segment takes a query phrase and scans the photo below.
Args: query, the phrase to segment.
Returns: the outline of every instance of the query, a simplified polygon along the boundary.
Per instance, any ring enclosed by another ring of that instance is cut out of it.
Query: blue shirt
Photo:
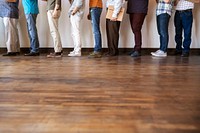
[[[0,17],[6,17],[18,19],[19,17],[19,9],[18,8],[19,0],[18,0],[15,2],[6,2],[6,0],[0,0]]]
[[[24,9],[25,14],[38,14],[39,12],[38,4],[38,0],[22,0],[22,2]]]

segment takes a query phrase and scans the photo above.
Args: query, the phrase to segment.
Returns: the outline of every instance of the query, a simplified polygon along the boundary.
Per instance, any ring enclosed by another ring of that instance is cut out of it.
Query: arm
[[[112,16],[111,21],[116,21],[117,19],[117,17],[121,9],[123,2],[123,0],[116,0],[114,7],[113,15]]]
[[[72,13],[72,15],[76,14],[76,13],[83,5],[84,0],[75,0],[74,3],[75,1],[74,5],[75,3],[75,8],[73,9],[71,13]]]

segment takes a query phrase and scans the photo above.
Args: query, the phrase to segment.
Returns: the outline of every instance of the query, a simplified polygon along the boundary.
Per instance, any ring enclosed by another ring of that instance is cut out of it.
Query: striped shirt
[[[174,3],[174,0],[172,0],[168,3],[166,3],[162,0],[159,0],[158,3],[156,11],[156,15],[158,16],[158,15],[166,13],[170,15],[171,16]]]
[[[6,17],[18,19],[19,17],[19,11],[18,7],[19,3],[19,0],[16,1],[18,2],[11,2],[13,3],[9,2],[6,2],[6,0],[0,0],[0,17]]]
[[[182,10],[193,9],[194,7],[194,3],[184,0],[180,0],[177,5],[176,8],[176,10]]]

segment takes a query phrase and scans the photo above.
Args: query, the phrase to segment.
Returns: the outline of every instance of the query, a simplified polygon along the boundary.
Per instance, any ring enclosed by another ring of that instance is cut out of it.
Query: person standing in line
[[[90,8],[89,10],[90,12],[88,16],[88,19],[90,19],[92,24],[92,28],[94,39],[94,50],[93,52],[89,54],[89,57],[94,58],[101,58],[102,56],[102,41],[100,27],[100,19],[102,11],[103,5],[102,0],[89,0],[89,8]]]
[[[47,13],[49,25],[51,35],[53,39],[54,47],[54,53],[49,53],[51,54],[47,55],[48,58],[61,57],[62,57],[62,46],[59,32],[58,27],[58,23],[61,13],[61,0],[47,0]]]
[[[106,19],[106,26],[107,38],[108,48],[108,52],[104,55],[109,56],[115,56],[119,54],[118,47],[119,37],[120,23],[122,22],[118,21],[117,22],[117,17],[121,9],[123,4],[123,0],[107,0],[107,1],[106,5],[108,9],[109,6],[113,6],[114,8],[113,15],[112,13],[112,18],[110,19]]]
[[[130,22],[132,30],[132,32],[133,32],[135,36],[134,35],[135,39],[135,44],[134,48],[132,52],[130,52],[130,54],[132,57],[136,57],[141,56],[142,37],[142,33],[141,32],[142,26],[144,22],[146,15],[147,15],[148,7],[149,0],[126,0],[128,1],[127,6],[127,13],[129,14]]]
[[[23,5],[26,18],[27,24],[28,33],[30,42],[30,52],[24,55],[27,56],[39,56],[39,43],[37,30],[36,23],[37,16],[39,12],[38,4],[38,0],[22,0],[22,3]]]
[[[194,7],[194,3],[190,2],[186,0],[179,0],[177,4],[176,9],[174,20],[175,30],[175,36],[176,48],[175,55],[181,55],[183,57],[188,57],[189,55],[190,48],[191,42],[192,27],[193,21],[193,15],[192,11]],[[182,33],[184,30],[184,39],[183,41]],[[182,47],[183,45],[183,49]]]
[[[85,0],[69,0],[69,1],[71,5],[68,13],[70,18],[71,26],[71,33],[74,44],[74,50],[69,53],[68,56],[81,56],[81,40],[80,29],[80,25],[81,19],[82,19],[84,14]]]
[[[172,12],[172,11],[174,4],[175,0],[156,0],[157,4],[156,15],[157,15],[156,19],[157,17],[157,27],[160,38],[160,49],[155,52],[151,52],[152,55],[158,57],[166,57],[167,55],[167,51],[169,39],[169,35],[168,30],[169,22]]]
[[[3,18],[3,22],[5,29],[5,38],[7,49],[7,53],[3,54],[3,56],[15,56],[19,54],[20,52],[20,47],[18,33],[17,24],[18,26],[19,12],[18,6],[19,4],[19,0],[17,0],[14,2],[8,1],[10,0],[0,0],[0,17]]]

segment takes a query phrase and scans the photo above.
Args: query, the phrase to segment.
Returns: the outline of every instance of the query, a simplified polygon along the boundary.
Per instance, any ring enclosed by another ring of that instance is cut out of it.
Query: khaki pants
[[[57,52],[61,52],[62,50],[62,46],[60,36],[58,29],[58,21],[60,16],[60,14],[58,18],[53,18],[53,10],[49,10],[47,13],[49,25],[51,35],[53,39],[54,47],[54,51]]]
[[[18,23],[18,19],[8,18],[9,17],[5,17],[4,16],[3,21],[5,28],[5,39],[7,48],[7,52],[20,52],[20,47],[18,33],[17,25]]]

